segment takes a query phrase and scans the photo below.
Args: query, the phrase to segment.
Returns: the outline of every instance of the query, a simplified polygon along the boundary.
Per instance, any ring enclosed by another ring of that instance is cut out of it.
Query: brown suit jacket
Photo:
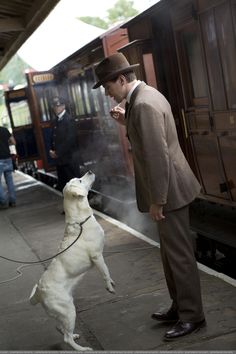
[[[169,211],[178,209],[188,204],[195,199],[199,193],[201,188],[188,163],[180,147],[177,135],[176,128],[170,105],[163,95],[155,89],[141,82],[132,93],[129,107],[126,113],[126,120],[127,134],[131,144],[134,164],[137,202],[139,210],[143,212],[148,212],[152,203],[163,205],[165,211]]]

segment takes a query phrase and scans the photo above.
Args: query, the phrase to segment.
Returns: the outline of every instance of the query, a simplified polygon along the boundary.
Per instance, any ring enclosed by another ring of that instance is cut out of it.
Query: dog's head
[[[88,193],[95,179],[95,175],[93,172],[89,171],[82,177],[80,178],[74,178],[69,181],[66,185],[63,190],[63,194],[65,198],[66,195],[70,195],[76,197],[80,196],[84,197],[87,196]]]
[[[66,185],[63,190],[64,202],[64,208],[67,220],[67,217],[75,219],[79,213],[84,212],[90,208],[88,203],[87,196],[90,189],[95,179],[95,174],[89,170],[83,177],[79,178],[74,178],[69,181]]]

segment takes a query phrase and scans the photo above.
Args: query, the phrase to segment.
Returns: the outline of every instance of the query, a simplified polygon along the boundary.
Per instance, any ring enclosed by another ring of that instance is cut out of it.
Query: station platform
[[[169,307],[170,303],[162,267],[158,242],[154,240],[95,210],[95,216],[105,230],[106,240],[104,256],[112,277],[116,284],[116,294],[110,294],[105,290],[103,281],[95,268],[89,271],[75,289],[74,297],[77,313],[76,333],[80,334],[79,345],[92,347],[94,351],[125,351],[157,352],[176,351],[180,353],[187,352],[217,351],[228,352],[236,351],[236,281],[199,264],[204,308],[207,322],[207,327],[195,333],[172,342],[163,342],[163,335],[170,326],[159,324],[150,318],[152,313]],[[14,172],[14,178],[17,194],[17,207],[0,210],[0,255],[18,260],[33,261],[47,258],[56,253],[64,232],[64,217],[61,213],[62,209],[62,195],[58,192],[22,173]],[[46,264],[30,265],[19,264],[0,259],[0,311],[0,351],[67,351],[73,350],[63,342],[61,334],[56,330],[54,320],[48,317],[41,305],[32,306],[28,300],[32,288],[44,271]]]

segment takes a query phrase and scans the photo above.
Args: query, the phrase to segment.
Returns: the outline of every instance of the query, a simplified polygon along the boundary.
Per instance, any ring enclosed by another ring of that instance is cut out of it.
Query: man
[[[136,194],[138,207],[141,212],[149,212],[152,219],[158,222],[162,261],[168,288],[172,302],[170,309],[165,312],[153,313],[152,318],[158,321],[175,323],[173,327],[165,333],[164,340],[172,340],[198,330],[206,324],[202,307],[200,283],[189,227],[189,205],[200,192],[200,186],[189,166],[179,145],[175,124],[170,105],[162,94],[155,89],[137,80],[133,68],[139,64],[130,65],[123,54],[118,53],[106,58],[98,65],[95,71],[99,80],[93,88],[103,85],[106,95],[111,97],[119,103],[126,98],[126,112],[119,105],[110,111],[111,115],[120,124],[126,125],[127,135],[131,143],[135,174]]]
[[[15,145],[16,143],[14,137],[10,133],[6,127],[0,127],[0,209],[4,209],[8,208],[8,206],[12,207],[16,207],[16,198],[14,184],[12,174],[13,170],[13,166],[11,157],[10,152],[9,145]],[[2,175],[4,175],[8,193],[8,197],[5,193],[2,184]]]
[[[75,177],[79,177],[79,171],[78,169],[75,171],[74,155],[76,154],[77,146],[77,136],[75,123],[66,111],[65,106],[65,100],[60,97],[54,97],[52,101],[52,107],[54,112],[56,116],[56,121],[54,122],[53,131],[51,142],[51,148],[49,152],[51,158],[55,159],[58,179],[57,189],[62,191],[66,183],[71,179]]]

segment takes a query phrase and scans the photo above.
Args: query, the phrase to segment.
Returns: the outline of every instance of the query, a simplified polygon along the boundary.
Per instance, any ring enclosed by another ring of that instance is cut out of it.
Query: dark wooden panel
[[[207,9],[211,8],[218,5],[218,4],[222,4],[220,3],[225,2],[225,0],[197,0],[198,5],[198,9],[199,11],[203,11]]]
[[[219,113],[215,113],[214,116],[214,124],[216,129],[219,130],[227,130],[236,129],[236,112],[221,112]]]
[[[188,118],[189,125],[189,129],[194,131],[195,130],[200,130],[200,131],[204,130],[209,131],[211,130],[209,114],[207,113],[198,114],[194,113],[191,113],[186,115]]]
[[[206,194],[212,196],[228,200],[229,198],[228,193],[221,191],[221,187],[225,182],[225,177],[220,167],[218,150],[217,141],[216,137],[212,134],[204,135],[205,134],[192,135],[193,146],[194,144],[195,157],[197,160],[199,171],[203,185],[205,189]]]
[[[196,5],[194,0],[191,1],[187,0],[183,0],[179,1],[172,1],[171,12],[171,16],[172,22],[174,29],[177,29],[181,27],[185,24],[189,23],[193,21],[196,15]]]
[[[128,29],[129,36],[129,40],[132,41],[136,39],[143,39],[150,38],[151,36],[151,32],[152,32],[150,20],[148,16],[144,18],[137,22],[132,24]]]
[[[227,186],[229,189],[231,193],[233,200],[236,201],[236,165],[235,161],[236,153],[236,130],[233,132],[224,132],[224,135],[220,136],[219,139],[222,157],[223,162],[227,179]]]

